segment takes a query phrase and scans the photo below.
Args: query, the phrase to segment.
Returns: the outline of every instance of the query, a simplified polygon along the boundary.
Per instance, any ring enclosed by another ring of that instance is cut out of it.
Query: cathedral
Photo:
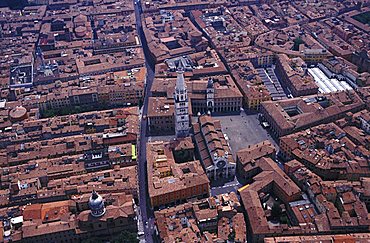
[[[200,155],[202,164],[210,180],[215,181],[222,179],[231,179],[235,177],[236,164],[232,156],[231,150],[228,142],[223,134],[220,121],[214,119],[210,116],[205,114],[206,115],[202,115],[198,118],[198,122],[193,124],[194,134],[194,138],[196,142],[197,149]]]

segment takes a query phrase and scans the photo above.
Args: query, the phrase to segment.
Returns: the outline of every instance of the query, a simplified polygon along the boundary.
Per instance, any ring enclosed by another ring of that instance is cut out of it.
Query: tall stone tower
[[[207,96],[206,94],[207,102],[207,110],[211,112],[215,111],[214,110],[214,88],[213,79],[211,78],[208,79],[207,88]]]
[[[184,69],[180,61],[178,66],[177,69],[177,77],[174,97],[175,101],[175,127],[176,137],[185,137],[189,135],[189,122],[188,101],[188,97],[187,90],[184,78]]]

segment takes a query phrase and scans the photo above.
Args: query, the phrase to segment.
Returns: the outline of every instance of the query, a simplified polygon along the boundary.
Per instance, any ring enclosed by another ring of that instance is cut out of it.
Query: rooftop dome
[[[84,26],[79,26],[75,28],[76,36],[78,37],[82,37],[86,35],[87,28]]]
[[[105,209],[103,198],[94,190],[92,193],[91,197],[90,195],[89,203],[88,203],[91,210],[91,212],[92,216],[96,217],[100,217],[100,216],[104,215],[106,210]]]
[[[9,112],[9,115],[12,120],[16,120],[16,121],[25,119],[26,117],[27,119],[27,112],[26,108],[25,108],[22,106],[18,106],[14,108]]]

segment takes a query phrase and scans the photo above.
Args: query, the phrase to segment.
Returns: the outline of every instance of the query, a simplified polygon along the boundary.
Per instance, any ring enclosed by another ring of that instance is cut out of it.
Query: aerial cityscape
[[[370,243],[370,0],[61,0],[0,0],[0,242],[113,243],[224,243]]]

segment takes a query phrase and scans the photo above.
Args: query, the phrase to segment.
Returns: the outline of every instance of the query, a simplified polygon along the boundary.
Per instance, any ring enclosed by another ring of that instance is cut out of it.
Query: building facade
[[[153,135],[160,134],[174,134],[175,128],[175,107],[173,99],[169,99],[162,97],[149,97],[148,110],[148,116],[147,114],[149,132]]]

